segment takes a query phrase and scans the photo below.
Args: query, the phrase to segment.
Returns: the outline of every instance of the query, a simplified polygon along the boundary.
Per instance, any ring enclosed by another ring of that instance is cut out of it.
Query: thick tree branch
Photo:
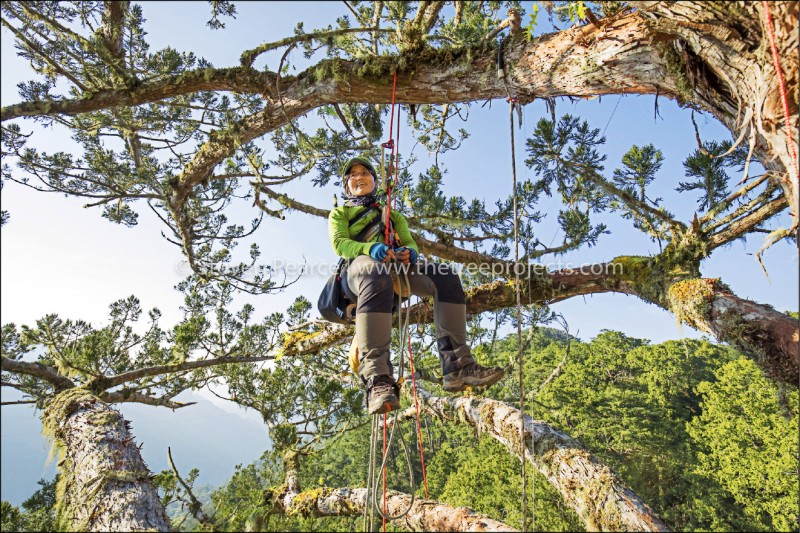
[[[69,389],[75,387],[75,383],[58,373],[57,369],[38,363],[31,363],[13,360],[4,356],[0,356],[0,370],[14,373],[28,375],[42,379],[53,385],[57,391]]]
[[[797,320],[768,306],[738,297],[718,279],[705,278],[680,281],[670,286],[667,293],[669,309],[680,321],[712,335],[719,340],[727,343],[753,358],[770,378],[796,386],[800,380],[800,361],[798,357],[798,342],[800,338],[800,330]]]
[[[111,54],[113,67],[117,71],[125,72],[123,43],[124,31],[124,18],[129,6],[129,1],[105,0],[102,21],[103,42],[105,46]]]
[[[232,91],[261,94],[269,87],[274,86],[275,74],[270,72],[261,72],[241,67],[224,69],[198,69],[152,81],[145,82],[133,89],[124,89],[102,90],[91,93],[87,92],[87,97],[79,99],[72,99],[25,102],[4,107],[0,112],[0,119],[4,121],[15,118],[22,117],[65,115],[75,115],[114,107],[142,105],[201,91]]]
[[[708,238],[708,243],[709,251],[728,243],[756,229],[758,225],[786,209],[788,205],[784,196],[781,193],[778,197],[761,206],[739,219],[732,222],[721,230],[715,233]]]
[[[437,501],[416,498],[408,514],[396,522],[409,531],[463,532],[498,531],[518,531],[503,523],[464,507],[453,507]],[[330,516],[358,516],[363,514],[366,496],[366,488],[318,488],[292,495],[290,506],[278,505],[272,507],[274,513],[317,517]],[[387,490],[387,512],[395,516],[408,509],[411,498],[408,494]]]
[[[505,446],[512,455],[521,457],[523,448],[525,457],[558,491],[566,502],[584,521],[588,531],[670,531],[667,527],[639,497],[617,477],[616,473],[600,462],[571,437],[501,402],[486,398],[448,397],[435,397],[418,385],[418,392],[422,406],[429,412],[450,423],[465,423],[486,433]],[[524,440],[520,434],[520,416],[524,418],[525,435]]]
[[[553,303],[580,295],[614,292],[632,295],[672,313],[680,320],[686,320],[694,327],[709,332],[722,342],[727,342],[751,357],[774,379],[793,384],[798,382],[798,321],[765,305],[737,298],[725,285],[714,283],[704,290],[705,281],[699,278],[699,273],[693,265],[665,266],[659,257],[620,256],[608,263],[589,265],[581,268],[548,272],[538,265],[528,265],[529,271],[524,273],[520,289],[523,303]],[[472,315],[516,306],[516,291],[513,283],[499,280],[472,288],[467,291],[467,314]],[[352,337],[353,327],[321,323],[325,325],[312,334],[284,336],[283,351],[287,356],[310,353],[332,346]],[[410,323],[433,323],[433,310],[423,303],[412,307]],[[741,309],[731,302],[741,302]]]

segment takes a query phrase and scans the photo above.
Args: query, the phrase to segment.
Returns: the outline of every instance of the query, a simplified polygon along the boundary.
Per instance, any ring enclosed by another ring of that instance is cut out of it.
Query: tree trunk
[[[129,423],[116,411],[83,388],[73,388],[57,395],[48,405],[42,415],[44,431],[54,441],[53,446],[59,450],[59,480],[56,490],[56,515],[59,530],[76,531],[140,531],[145,530],[170,531],[171,524],[150,477],[150,472],[145,464],[129,430]]]
[[[669,531],[669,529],[637,495],[621,481],[611,469],[600,463],[575,440],[542,422],[536,421],[524,414],[525,444],[525,459],[535,467],[558,491],[567,503],[584,521],[588,531]],[[522,441],[520,437],[520,411],[501,402],[489,399],[460,397],[435,397],[423,389],[419,389],[424,408],[442,419],[455,423],[464,423],[487,433],[507,448],[510,453],[518,457],[522,455]]]

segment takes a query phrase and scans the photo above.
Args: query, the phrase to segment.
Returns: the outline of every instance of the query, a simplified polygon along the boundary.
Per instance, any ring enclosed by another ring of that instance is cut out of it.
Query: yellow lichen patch
[[[667,293],[670,310],[674,313],[679,324],[684,322],[693,327],[704,329],[703,325],[710,310],[710,303],[713,299],[719,282],[719,278],[696,278],[675,283],[670,286]]]
[[[334,490],[323,486],[315,489],[311,489],[298,494],[292,501],[291,507],[287,511],[287,515],[294,515],[307,516],[311,515],[316,511],[318,499],[325,497]]]
[[[281,355],[288,353],[294,353],[300,351],[300,345],[302,342],[314,337],[320,333],[318,332],[293,331],[293,332],[284,333],[282,347],[280,351]]]

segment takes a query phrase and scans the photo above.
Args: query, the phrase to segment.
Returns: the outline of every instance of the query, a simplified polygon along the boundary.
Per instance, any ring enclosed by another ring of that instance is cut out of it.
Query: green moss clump
[[[641,256],[620,256],[613,259],[611,263],[611,273],[616,279],[628,282],[635,286],[640,286],[645,284],[652,278],[654,265],[652,258]]]
[[[635,256],[620,256],[611,261],[608,272],[611,283],[613,289],[617,289],[622,283],[629,285],[637,295],[648,301],[669,309],[668,289],[675,283],[690,278],[699,277],[699,261],[693,253],[682,248],[676,252],[670,253],[665,252],[655,257]]]
[[[42,431],[44,436],[54,442],[57,440],[59,423],[67,418],[80,408],[83,402],[89,402],[98,401],[97,397],[92,393],[86,389],[81,387],[75,387],[66,390],[53,397],[48,403],[42,415],[43,430]]]

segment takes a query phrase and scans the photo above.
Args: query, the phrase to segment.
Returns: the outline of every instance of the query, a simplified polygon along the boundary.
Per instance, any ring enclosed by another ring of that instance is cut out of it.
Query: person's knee
[[[438,300],[442,302],[462,304],[465,303],[465,295],[461,281],[458,275],[450,269],[446,269],[436,274],[433,278],[437,291]]]
[[[367,270],[359,278],[359,291],[366,290],[377,293],[391,292],[393,287],[391,275],[389,274],[388,270],[381,268],[382,265],[376,262],[375,267]]]

